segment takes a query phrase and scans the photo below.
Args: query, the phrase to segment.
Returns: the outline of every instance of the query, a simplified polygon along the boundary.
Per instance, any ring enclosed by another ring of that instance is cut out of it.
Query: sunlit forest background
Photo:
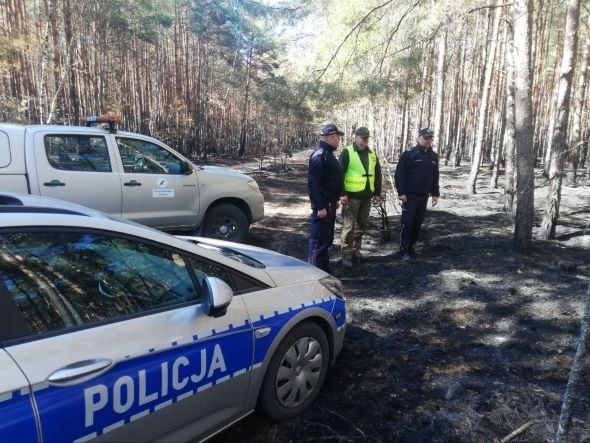
[[[530,215],[528,188],[535,167],[551,179],[545,237],[553,235],[562,177],[573,183],[587,170],[590,132],[587,81],[590,52],[589,1],[517,0],[512,3],[476,0],[259,0],[0,0],[0,121],[14,123],[79,124],[81,116],[110,113],[123,115],[123,128],[158,137],[193,159],[214,155],[246,156],[287,155],[294,149],[312,147],[321,124],[334,121],[350,135],[357,126],[367,126],[373,131],[373,143],[383,158],[393,161],[414,142],[417,129],[426,126],[434,130],[442,165],[472,165],[467,192],[476,193],[480,167],[493,169],[491,186],[498,187],[498,177],[505,174],[506,208],[510,211],[520,185],[522,209]]]

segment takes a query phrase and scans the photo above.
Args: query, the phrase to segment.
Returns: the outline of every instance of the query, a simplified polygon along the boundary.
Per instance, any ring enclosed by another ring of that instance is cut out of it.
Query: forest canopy
[[[467,193],[476,193],[480,167],[487,165],[493,170],[491,186],[498,187],[498,176],[504,171],[506,210],[511,210],[519,185],[521,206],[532,214],[532,168],[541,168],[551,182],[544,223],[544,237],[553,237],[558,213],[561,178],[565,170],[572,184],[589,161],[588,62],[590,51],[589,1],[516,0],[510,3],[480,0],[262,0],[79,0],[0,0],[0,121],[22,123],[77,124],[84,115],[111,113],[122,114],[124,128],[158,137],[193,159],[205,158],[209,155],[256,156],[289,154],[293,149],[312,147],[322,123],[336,122],[350,137],[357,126],[371,127],[373,144],[384,158],[394,163],[402,151],[412,145],[419,127],[433,128],[441,163],[457,166],[471,164]],[[530,226],[525,228],[525,236],[530,238]]]
[[[493,64],[488,114],[489,122],[486,137],[491,147],[500,137],[501,117],[504,113],[505,56],[510,5],[485,1],[370,0],[366,2],[299,0],[234,1],[108,0],[100,2],[85,0],[5,0],[1,2],[0,78],[1,120],[16,122],[77,124],[81,116],[109,112],[122,113],[127,129],[157,135],[197,156],[206,151],[236,154],[255,153],[260,149],[309,142],[323,121],[337,121],[350,133],[357,124],[373,126],[380,145],[393,158],[413,141],[416,129],[423,126],[437,127],[439,149],[449,155],[455,145],[462,148],[457,157],[470,156],[485,67]],[[531,2],[534,137],[537,152],[545,151],[549,135],[559,62],[563,48],[563,30],[567,10],[562,3],[542,0]],[[581,42],[588,39],[588,2],[583,2],[579,33]],[[497,46],[495,60],[487,59],[492,45]],[[576,60],[582,62],[584,47],[579,44]],[[436,101],[439,95],[443,105],[437,118]],[[500,15],[500,25],[494,28],[494,17]]]

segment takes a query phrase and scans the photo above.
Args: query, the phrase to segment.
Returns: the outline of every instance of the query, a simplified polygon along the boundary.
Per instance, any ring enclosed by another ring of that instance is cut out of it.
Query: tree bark
[[[566,389],[563,399],[556,437],[556,443],[564,443],[568,441],[568,435],[571,422],[572,409],[576,398],[577,389],[584,367],[584,361],[586,357],[588,349],[588,340],[590,336],[590,282],[586,294],[586,305],[581,322],[580,334],[577,345],[576,352],[574,356]]]
[[[445,77],[446,36],[446,31],[439,37],[437,67],[436,72],[436,88],[435,109],[434,130],[437,141],[438,139],[437,145],[439,154],[441,154],[443,149],[447,146],[444,142],[443,119],[443,113]]]
[[[244,99],[242,111],[242,119],[240,127],[239,143],[238,156],[241,157],[245,154],[246,148],[246,128],[248,117],[248,109],[250,88],[251,72],[253,59],[254,43],[254,36],[251,37],[249,52],[247,60],[246,73],[245,86]]]
[[[587,89],[588,75],[590,60],[590,35],[587,35],[584,47],[582,61],[579,71],[577,85],[575,95],[575,104],[572,122],[572,131],[570,141],[570,149],[569,156],[572,170],[569,174],[568,184],[572,185],[577,182],[577,173],[580,159],[581,147],[582,114],[585,106],[585,100]],[[589,24],[590,26],[590,17]]]
[[[570,0],[567,9],[566,29],[564,34],[564,46],[558,91],[557,118],[551,141],[551,148],[552,154],[549,175],[549,185],[544,215],[539,235],[540,239],[547,239],[555,237],[556,226],[559,216],[559,212],[563,174],[566,152],[566,138],[569,113],[571,90],[577,44],[577,35],[579,18],[580,0]]]
[[[513,211],[514,195],[515,191],[514,186],[515,182],[514,178],[515,174],[514,162],[515,144],[515,127],[514,120],[515,116],[514,85],[514,37],[513,26],[510,20],[506,20],[506,50],[505,55],[506,77],[506,102],[505,125],[504,139],[505,159],[504,205],[503,206],[504,211],[511,213]]]
[[[513,245],[515,251],[525,253],[529,252],[531,245],[534,210],[534,164],[532,138],[533,133],[531,125],[532,107],[531,97],[530,20],[531,5],[529,0],[515,0],[513,4],[514,34],[514,74],[515,100],[515,128],[517,167],[517,205]]]
[[[493,28],[491,37],[490,48],[486,62],[486,66],[480,104],[479,108],[477,129],[476,142],[472,158],[471,169],[466,191],[470,194],[476,194],[476,187],[480,164],[482,159],[484,138],[488,108],[489,95],[493,69],[494,65],[500,19],[504,8],[496,7]]]

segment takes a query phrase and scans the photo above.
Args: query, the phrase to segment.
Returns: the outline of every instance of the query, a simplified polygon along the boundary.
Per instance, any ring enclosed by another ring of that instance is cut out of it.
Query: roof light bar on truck
[[[102,115],[98,116],[94,115],[94,116],[81,117],[81,122],[85,123],[85,127],[89,127],[100,124],[109,124],[108,129],[110,133],[116,133],[117,131],[116,124],[122,122],[122,117],[119,115]]]

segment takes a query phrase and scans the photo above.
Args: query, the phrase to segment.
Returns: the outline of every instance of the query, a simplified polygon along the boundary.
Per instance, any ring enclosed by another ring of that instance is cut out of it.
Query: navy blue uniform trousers
[[[410,252],[417,240],[420,232],[421,226],[425,218],[428,199],[430,195],[426,194],[413,194],[407,193],[407,202],[402,204],[401,226],[400,237],[400,251],[405,252]]]
[[[308,246],[308,263],[309,263],[329,273],[329,247],[333,244],[336,213],[336,202],[331,202],[327,216],[323,218],[318,218],[317,211],[313,210],[310,219],[310,236]]]

